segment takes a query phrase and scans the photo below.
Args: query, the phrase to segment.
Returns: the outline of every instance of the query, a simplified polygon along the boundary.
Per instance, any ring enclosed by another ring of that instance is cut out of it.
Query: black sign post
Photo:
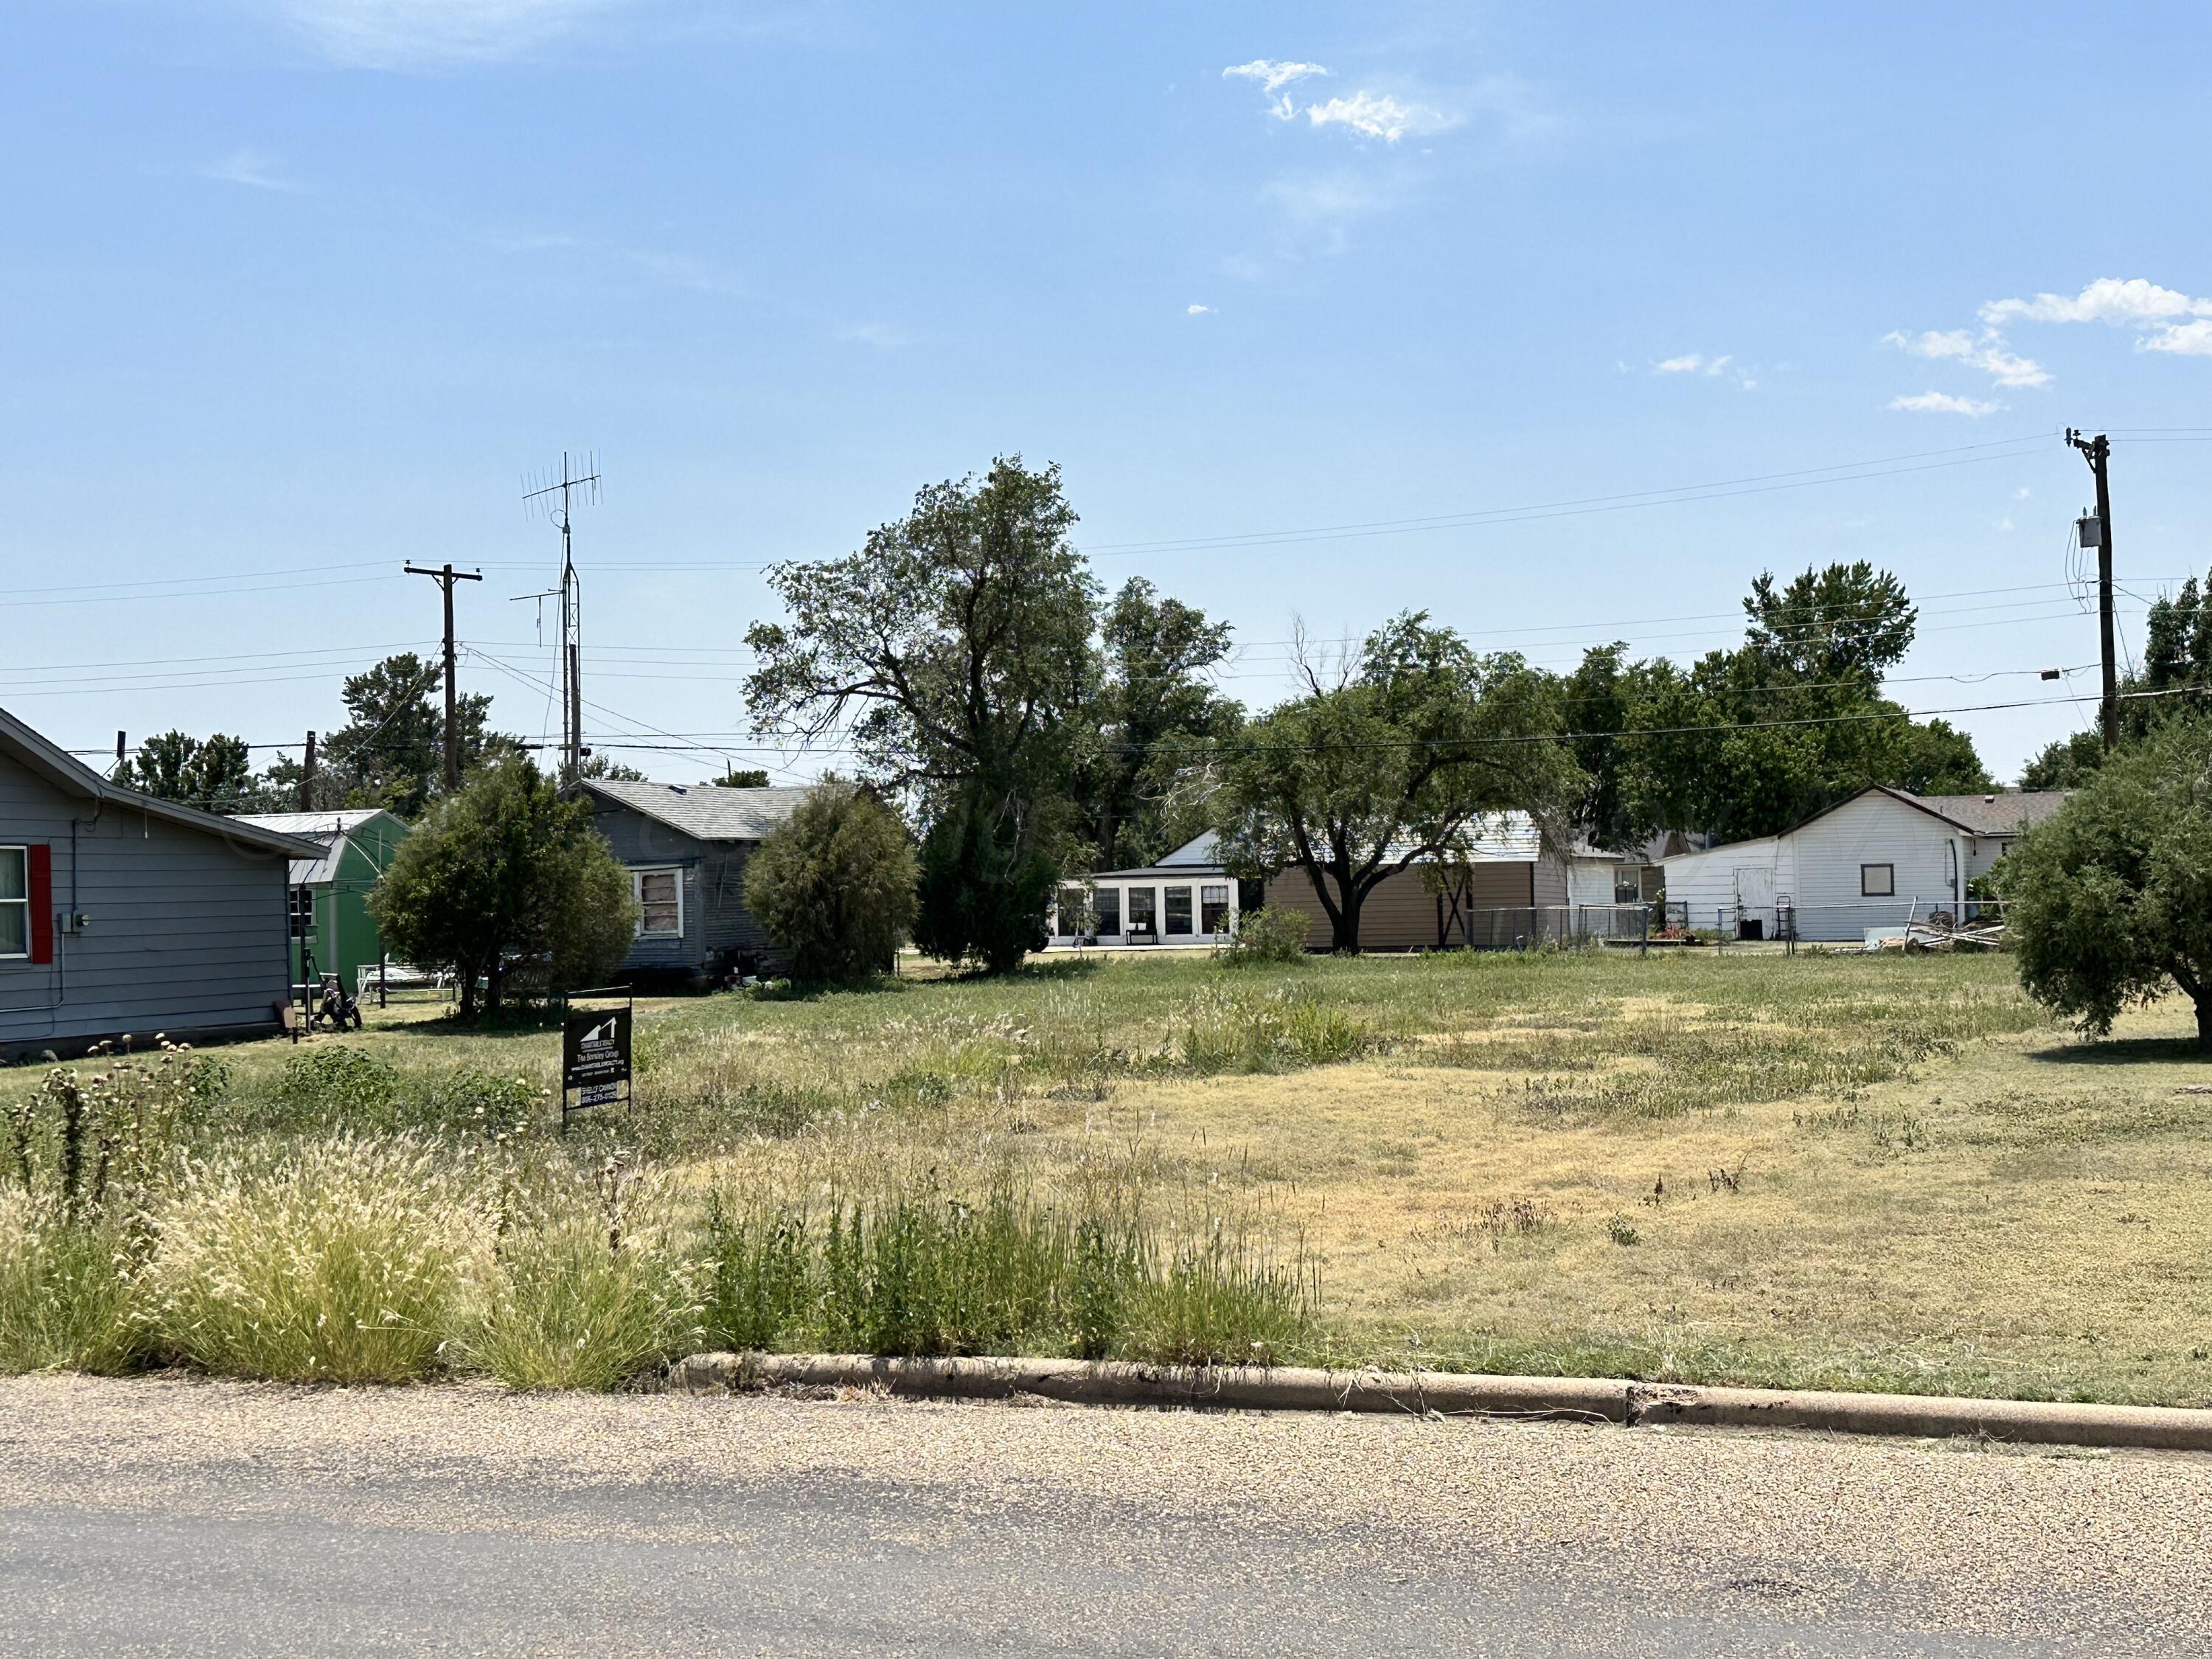
[[[563,997],[562,1125],[564,1133],[572,1110],[627,1103],[631,1099],[633,1000],[628,989],[616,988],[566,993]],[[585,999],[591,1006],[578,1006]]]

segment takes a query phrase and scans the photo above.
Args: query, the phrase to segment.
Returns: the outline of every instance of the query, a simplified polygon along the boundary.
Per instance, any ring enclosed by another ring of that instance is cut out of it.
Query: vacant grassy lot
[[[1235,969],[1198,958],[1056,959],[1007,982],[912,979],[872,992],[779,1002],[734,996],[641,1006],[639,1103],[580,1123],[579,1151],[629,1148],[769,1194],[802,1194],[926,1172],[956,1188],[1012,1179],[1034,1192],[1139,1190],[1189,1217],[1265,1227],[1285,1259],[1302,1250],[1318,1271],[1323,1322],[1309,1357],[1459,1367],[1625,1372],[1654,1377],[2201,1403],[2212,1400],[2212,1066],[2195,1054],[2179,1006],[2131,1018],[2113,1043],[2085,1045],[2045,1022],[2019,994],[2004,958],[1674,953],[1336,960]],[[485,1103],[544,1121],[556,1042],[548,1031],[463,1035],[397,1008],[362,1036],[226,1050],[229,1084],[209,1120],[225,1136],[297,1133],[325,1126],[459,1127]]]

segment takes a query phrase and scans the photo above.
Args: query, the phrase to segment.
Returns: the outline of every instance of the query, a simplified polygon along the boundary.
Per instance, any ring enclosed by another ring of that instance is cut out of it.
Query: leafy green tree
[[[860,551],[831,562],[780,564],[767,574],[787,612],[787,621],[756,623],[746,635],[759,665],[746,682],[745,700],[758,722],[810,739],[850,722],[851,740],[870,779],[909,801],[924,829],[918,945],[940,957],[978,960],[995,972],[1018,964],[1030,939],[1040,939],[1057,876],[1073,844],[1071,786],[1091,700],[1095,583],[1069,536],[1076,517],[1063,498],[1057,467],[1032,471],[1014,456],[996,460],[986,475],[929,486],[904,518],[878,528]]]
[[[487,981],[487,1006],[496,1012],[508,981],[518,970],[555,988],[600,981],[619,964],[634,936],[636,917],[629,875],[593,827],[588,802],[566,799],[526,755],[500,758],[482,769],[454,794],[440,799],[402,844],[368,902],[393,954],[418,967],[450,969],[459,980],[463,1017],[477,1012],[477,980]]]
[[[2019,787],[2025,791],[2064,790],[2081,787],[2101,768],[2105,757],[2101,733],[2093,730],[2075,732],[2067,738],[2052,740],[2023,770]]]
[[[235,812],[258,805],[258,793],[251,772],[248,745],[243,738],[216,732],[204,741],[173,729],[148,739],[116,772],[117,781],[149,795],[216,812]]]
[[[2106,1034],[2124,1006],[2149,1003],[2175,984],[2195,1003],[2199,1047],[2212,1052],[2212,720],[2169,720],[2137,744],[2112,755],[2056,816],[2024,835],[1991,874],[2006,902],[2005,915],[2023,987],[2032,996],[2097,1034]]]
[[[1203,801],[1177,787],[1208,741],[1227,738],[1241,724],[1242,710],[1204,678],[1229,656],[1231,629],[1179,600],[1160,596],[1150,582],[1133,577],[1115,594],[1101,619],[1102,665],[1094,718],[1097,740],[1079,764],[1076,783],[1082,831],[1091,844],[1094,868],[1139,867],[1192,838],[1206,827]]]
[[[884,971],[915,925],[917,863],[903,824],[866,789],[832,775],[815,785],[786,823],[766,836],[746,861],[744,902],[791,958],[793,977],[809,983],[854,983]]]
[[[1899,579],[1863,561],[1804,571],[1778,592],[1771,573],[1761,573],[1743,604],[1747,621],[1746,643],[1778,678],[1804,683],[1856,680],[1871,694],[1885,672],[1903,659],[1913,641],[1917,616]]]
[[[1333,678],[1306,664],[1307,693],[1260,716],[1215,751],[1215,814],[1224,859],[1240,876],[1269,876],[1293,866],[1303,868],[1329,922],[1334,950],[1357,951],[1363,902],[1382,881],[1425,858],[1449,857],[1489,813],[1528,810],[1557,838],[1583,781],[1563,743],[1557,682],[1511,655],[1477,656],[1455,633],[1414,611],[1378,629]]]
[[[592,753],[586,758],[579,769],[579,775],[583,778],[616,781],[647,781],[647,775],[641,770],[613,759],[605,753]]]
[[[417,815],[441,789],[444,763],[442,665],[414,653],[402,652],[344,681],[342,696],[351,717],[348,725],[329,736],[323,750],[323,769],[345,789],[346,805],[383,807],[409,819]],[[489,730],[490,697],[485,694],[463,693],[456,704],[463,777],[496,756],[517,751],[514,739]]]
[[[740,769],[732,764],[727,767],[724,775],[710,781],[714,787],[738,788],[762,788],[770,787],[769,773],[764,769]]]

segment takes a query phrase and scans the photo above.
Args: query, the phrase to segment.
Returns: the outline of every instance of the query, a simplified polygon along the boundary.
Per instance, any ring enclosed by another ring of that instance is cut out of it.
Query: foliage
[[[1207,987],[1179,1012],[1175,1022],[1177,1057],[1188,1070],[1203,1075],[1232,1072],[1263,1073],[1329,1064],[1353,1059],[1377,1043],[1361,1018],[1321,999],[1311,986],[1286,986],[1267,994],[1242,992],[1222,987]]]
[[[273,1162],[234,1155],[192,1166],[175,1201],[156,1218],[156,1243],[147,1272],[149,1306],[163,1340],[190,1362],[220,1374],[306,1382],[401,1382],[428,1375],[459,1317],[469,1285],[480,1278],[489,1241],[489,1220],[462,1183],[422,1144],[403,1139],[379,1142],[344,1135],[302,1142]]]
[[[763,788],[770,786],[769,773],[764,769],[740,769],[731,763],[723,775],[710,781],[714,787],[738,788]]]
[[[253,809],[262,804],[252,776],[248,745],[244,738],[217,732],[203,741],[173,729],[147,740],[115,772],[116,781],[149,795],[215,812],[234,812]]]
[[[1230,654],[1231,627],[1178,600],[1160,596],[1150,582],[1132,577],[1106,606],[1101,617],[1102,672],[1092,725],[1097,740],[1085,748],[1074,786],[1082,832],[1091,843],[1093,868],[1139,868],[1188,841],[1206,828],[1202,800],[1177,784],[1188,775],[1206,741],[1229,738],[1242,722],[1242,710],[1204,678]]]
[[[2132,746],[2172,718],[2202,719],[2212,707],[2212,575],[2201,583],[2193,577],[2185,580],[2175,596],[2161,596],[2148,610],[2142,670],[2119,678],[2119,743]],[[2021,779],[2021,789],[2063,789],[2081,787],[2106,759],[2100,731],[2086,731],[2051,742],[2028,764]]]
[[[1261,909],[1241,913],[1224,956],[1228,962],[1239,965],[1278,964],[1298,961],[1305,956],[1312,921],[1306,911],[1287,905],[1278,905]]]
[[[852,740],[872,778],[913,799],[926,829],[918,944],[950,959],[973,958],[998,971],[1018,963],[1025,939],[1039,936],[1069,835],[1069,782],[1089,704],[1095,583],[1068,537],[1076,517],[1062,496],[1057,467],[1031,472],[1014,456],[996,460],[986,474],[922,489],[908,516],[872,532],[862,550],[833,562],[779,564],[767,574],[789,615],[785,623],[756,623],[746,637],[760,664],[746,683],[747,704],[762,724],[812,738],[852,716]]]
[[[916,862],[902,824],[868,792],[831,775],[812,787],[787,821],[768,835],[747,860],[744,879],[745,904],[790,957],[793,978],[806,983],[853,983],[886,969],[915,921]]]
[[[2023,791],[2068,790],[2083,787],[2102,766],[2106,756],[2100,732],[2094,729],[2077,732],[2068,738],[2052,740],[2022,771],[2019,787]]]
[[[357,1047],[318,1044],[298,1050],[286,1060],[273,1092],[289,1105],[326,1114],[331,1121],[360,1128],[384,1123],[402,1095],[402,1083],[398,1073],[389,1062]]]
[[[2124,1006],[2155,1000],[2172,981],[2196,1003],[2200,1046],[2212,1050],[2212,720],[2168,720],[2132,748],[2115,754],[2055,817],[2023,835],[1995,872],[2024,988],[2038,1000],[2103,1034]]]
[[[1967,736],[1939,720],[1920,724],[1881,692],[1881,678],[1910,648],[1917,617],[1897,578],[1863,562],[1806,570],[1778,591],[1771,574],[1761,574],[1745,601],[1746,639],[1735,650],[1710,652],[1685,668],[1663,659],[1629,660],[1623,643],[1593,648],[1565,684],[1577,758],[1588,778],[1577,821],[1599,846],[1626,849],[1662,830],[1707,831],[1727,842],[1774,833],[1872,783],[1928,793],[1977,793],[1993,787]]]
[[[455,796],[441,801],[400,847],[368,902],[390,950],[416,965],[448,969],[459,978],[462,1016],[477,1012],[478,979],[487,981],[489,1007],[498,1009],[507,979],[519,969],[555,988],[602,981],[620,962],[635,932],[635,911],[628,874],[594,829],[587,801],[563,799],[526,756],[507,757],[483,769]]]
[[[584,760],[576,775],[581,778],[620,781],[647,781],[647,775],[642,771],[612,759],[605,753],[594,753]]]
[[[0,1374],[64,1369],[111,1375],[130,1370],[143,1357],[146,1339],[135,1314],[129,1241],[115,1225],[73,1217],[51,1195],[0,1185]]]
[[[1223,858],[1237,875],[1271,875],[1297,866],[1311,883],[1331,926],[1334,949],[1358,951],[1361,904],[1382,881],[1477,834],[1486,814],[1522,809],[1556,832],[1581,781],[1565,746],[1547,739],[1561,728],[1555,682],[1510,654],[1479,657],[1450,629],[1430,624],[1425,613],[1408,613],[1377,629],[1329,681],[1315,662],[1305,664],[1308,694],[1263,714],[1214,753],[1215,811]]]
[[[410,652],[390,656],[362,673],[346,678],[341,696],[351,717],[347,726],[330,734],[323,747],[323,769],[344,793],[344,805],[384,807],[410,821],[441,793],[444,763],[444,721],[441,663]],[[456,700],[456,721],[463,778],[500,755],[515,753],[514,739],[489,729],[490,696],[483,693],[461,693]]]
[[[980,789],[963,789],[949,799],[937,813],[921,848],[914,939],[924,952],[948,962],[974,961],[993,974],[1010,971],[1047,942],[1046,915],[1058,882],[1059,861],[1024,829],[1023,805],[1009,799],[992,799]]]
[[[565,1181],[519,1218],[502,1237],[494,1283],[483,1316],[460,1345],[465,1360],[515,1389],[611,1389],[695,1343],[702,1334],[690,1279],[668,1235],[665,1195],[655,1184],[645,1189],[624,1168],[611,1160],[599,1174],[594,1192]]]

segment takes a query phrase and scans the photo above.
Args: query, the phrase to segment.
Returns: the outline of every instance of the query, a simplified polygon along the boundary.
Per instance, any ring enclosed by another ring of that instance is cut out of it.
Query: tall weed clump
[[[433,1372],[489,1262],[492,1219],[475,1183],[451,1173],[427,1145],[408,1135],[378,1140],[343,1134],[295,1145],[280,1162],[237,1156],[190,1165],[172,1202],[154,1218],[155,1245],[145,1273],[148,1310],[163,1345],[179,1357],[218,1374],[298,1382],[398,1382]]]
[[[517,1389],[611,1389],[696,1343],[703,1335],[690,1267],[673,1239],[666,1192],[657,1182],[640,1178],[610,1158],[588,1188],[574,1176],[555,1176],[549,1188],[524,1198],[499,1237],[495,1267],[482,1312],[460,1344],[465,1361]]]
[[[138,1305],[139,1281],[151,1239],[149,1218],[167,1181],[186,1114],[204,1091],[207,1075],[186,1048],[157,1036],[155,1049],[143,1054],[101,1043],[81,1066],[58,1066],[48,1072],[33,1094],[0,1109],[0,1372],[64,1368],[111,1373],[131,1369],[143,1358],[148,1342]]]
[[[1174,1041],[1176,1056],[1186,1068],[1201,1074],[1274,1072],[1352,1060],[1376,1045],[1376,1035],[1355,1015],[1323,1001],[1311,987],[1292,985],[1262,994],[1226,987],[1207,987],[1177,1012]]]

